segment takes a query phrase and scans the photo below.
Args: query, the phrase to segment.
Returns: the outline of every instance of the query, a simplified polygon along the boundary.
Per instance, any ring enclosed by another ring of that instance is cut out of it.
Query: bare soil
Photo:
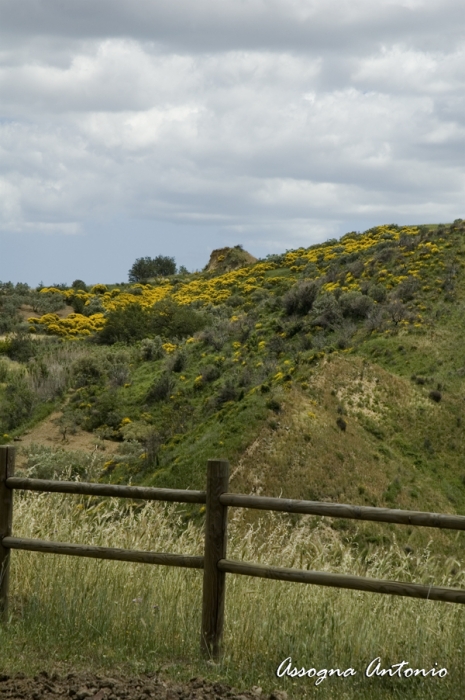
[[[42,672],[34,677],[27,677],[21,673],[11,676],[0,674],[0,699],[47,700],[58,700],[62,698],[70,698],[74,700],[121,700],[147,700],[151,698],[157,700],[250,700],[287,700],[287,695],[281,690],[269,695],[263,693],[261,688],[255,687],[251,690],[241,692],[222,683],[211,683],[199,678],[194,678],[183,684],[163,680],[154,673],[135,677],[107,676],[82,673],[70,673],[64,676]]]
[[[100,450],[110,455],[116,452],[118,448],[118,443],[108,440],[104,440],[89,432],[76,428],[76,431],[72,433],[68,431],[64,434],[60,424],[60,419],[62,415],[61,411],[56,411],[43,421],[30,430],[25,432],[15,443],[18,447],[27,447],[33,444],[61,449],[68,451],[80,451],[90,453],[96,450]],[[21,467],[25,461],[25,456],[20,449],[17,459],[17,466]]]
[[[32,306],[28,305],[22,305],[19,310],[19,312],[23,319],[26,320],[29,318],[40,318],[42,315],[32,310]],[[69,305],[66,305],[62,308],[52,313],[56,314],[60,318],[66,318],[69,314],[74,313],[73,307]]]

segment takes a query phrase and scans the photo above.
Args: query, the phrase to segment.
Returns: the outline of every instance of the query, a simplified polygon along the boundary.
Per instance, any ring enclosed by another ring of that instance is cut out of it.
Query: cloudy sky
[[[89,282],[122,282],[136,257],[170,255],[190,270],[203,268],[213,248],[240,243],[256,257],[317,242],[382,223],[446,222],[465,217],[465,14],[460,0],[194,0],[0,0],[0,280],[70,284],[77,277]]]

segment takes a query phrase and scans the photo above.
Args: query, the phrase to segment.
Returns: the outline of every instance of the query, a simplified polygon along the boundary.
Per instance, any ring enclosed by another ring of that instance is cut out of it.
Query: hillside
[[[203,488],[206,459],[221,456],[231,460],[233,490],[284,496],[426,510],[465,513],[465,485],[463,407],[464,376],[465,222],[458,220],[450,225],[407,227],[385,225],[308,248],[290,251],[226,271],[216,264],[201,273],[174,275],[151,284],[35,289],[1,286],[1,330],[8,335],[0,347],[0,431],[3,443],[35,433],[51,413],[62,442],[49,444],[71,450],[68,462],[82,475],[87,459],[79,453],[78,437],[87,434],[98,448],[93,458],[102,480],[176,487]],[[30,447],[22,465],[32,473],[53,468],[49,448]],[[392,530],[372,527],[364,530],[366,541],[390,541]],[[448,542],[446,535],[438,535],[438,542]],[[20,320],[29,308],[29,321]]]

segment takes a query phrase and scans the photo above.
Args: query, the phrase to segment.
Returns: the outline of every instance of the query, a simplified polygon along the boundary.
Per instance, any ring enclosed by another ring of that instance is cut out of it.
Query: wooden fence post
[[[7,488],[5,483],[7,478],[14,475],[15,448],[8,446],[0,446],[0,621],[7,622],[8,614],[8,599],[9,577],[10,550],[2,546],[3,537],[11,535],[13,500],[13,491]]]
[[[229,479],[229,462],[225,460],[208,460],[207,469],[205,544],[202,613],[201,652],[210,658],[218,658],[221,651],[224,617],[225,587],[225,572],[220,571],[217,565],[219,560],[226,558],[227,536],[227,507],[222,505],[219,500],[219,496],[228,491]]]

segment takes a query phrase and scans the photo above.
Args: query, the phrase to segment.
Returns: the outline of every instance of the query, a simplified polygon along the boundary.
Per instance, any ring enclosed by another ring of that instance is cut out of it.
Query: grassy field
[[[202,659],[199,652],[202,574],[196,571],[21,552],[12,552],[10,623],[1,629],[1,671],[66,670],[80,668],[97,670],[118,668],[131,673],[160,670],[171,678],[186,679],[196,675],[226,681],[239,688],[259,686],[268,692],[281,687],[292,698],[459,698],[464,692],[463,606],[227,575],[224,659],[217,665]],[[319,520],[317,526],[308,516],[291,523],[284,517],[270,514],[249,525],[241,511],[237,510],[230,516],[228,556],[249,561],[364,575],[379,578],[464,587],[465,570],[432,554],[428,547],[411,555],[395,544],[382,550],[375,546],[362,557],[357,546]],[[174,508],[155,503],[139,506],[110,499],[106,502],[93,499],[22,492],[15,495],[14,535],[157,551],[202,554],[203,542],[201,527],[184,521]],[[365,677],[364,672],[370,661],[380,656],[383,669],[406,660],[411,668],[448,669],[446,678]],[[289,656],[298,669],[354,669],[357,675],[346,678],[325,678],[317,687],[313,678],[276,678],[277,667]]]

